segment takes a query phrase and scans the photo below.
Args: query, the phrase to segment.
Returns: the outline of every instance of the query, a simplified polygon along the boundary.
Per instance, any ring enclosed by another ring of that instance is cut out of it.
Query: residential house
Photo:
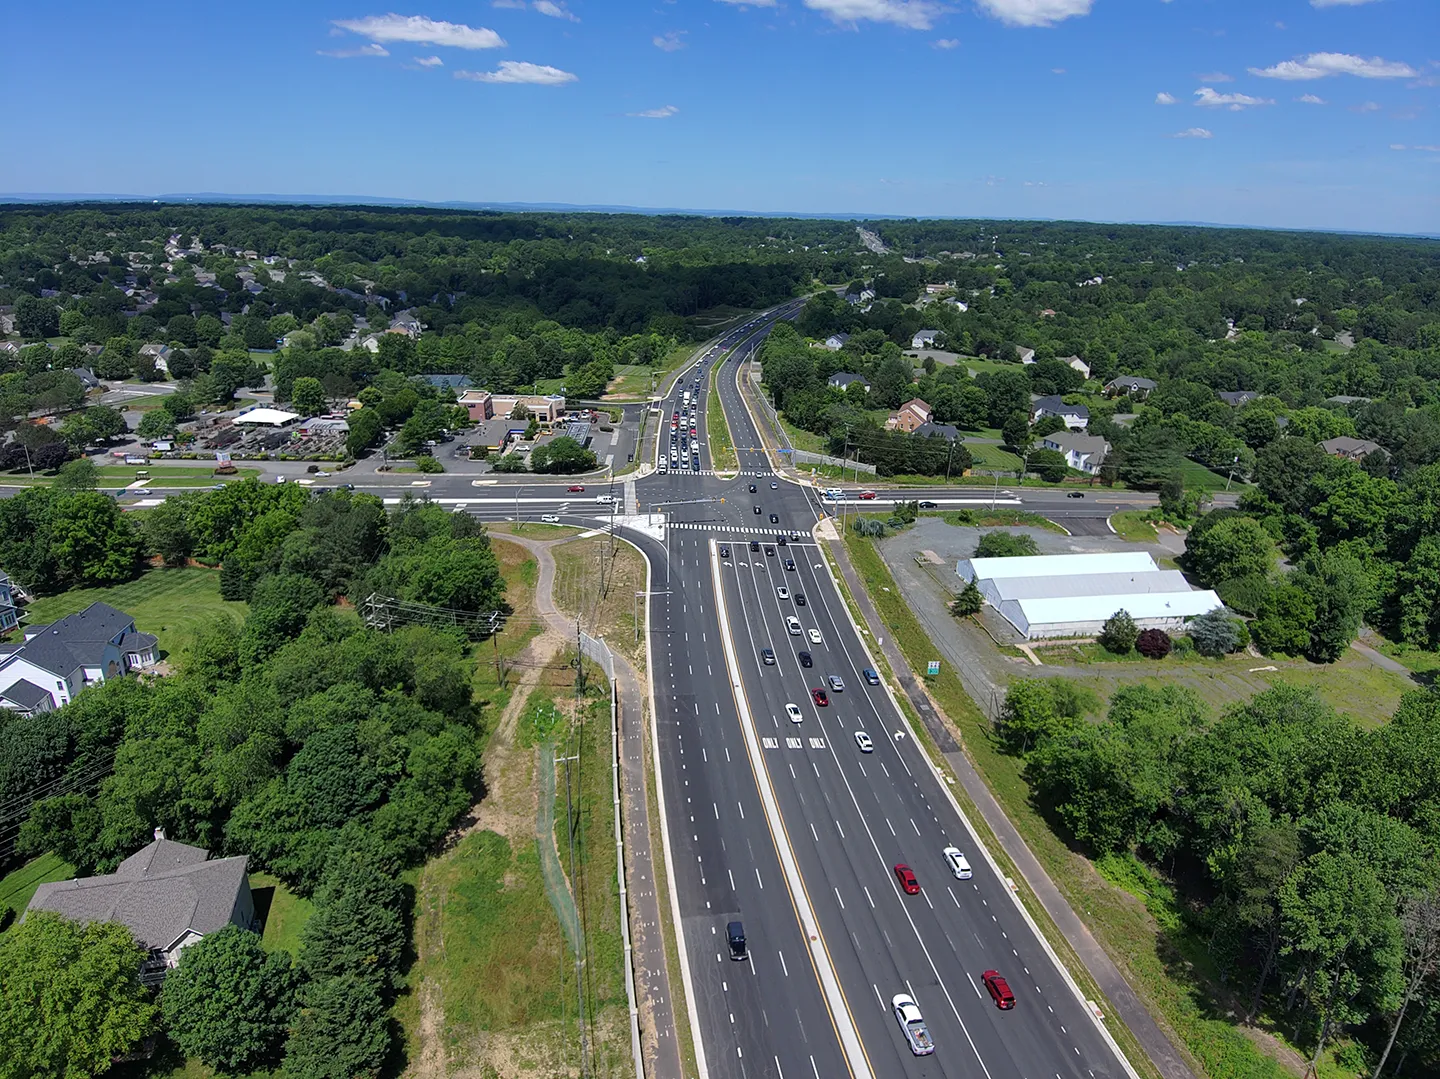
[[[924,329],[915,333],[912,338],[911,347],[914,349],[930,349],[935,347],[934,343],[939,331],[931,329]]]
[[[1377,443],[1369,440],[1342,436],[1322,441],[1317,445],[1327,454],[1348,459],[1357,462],[1372,453],[1378,452],[1388,459],[1390,453]]]
[[[1348,407],[1353,405],[1370,403],[1371,398],[1362,396],[1342,395],[1337,395],[1326,398],[1326,403],[1333,404],[1337,404]]]
[[[1239,408],[1258,398],[1261,394],[1250,391],[1218,391],[1217,395],[1220,400],[1232,407]]]
[[[837,333],[831,335],[824,340],[823,346],[828,349],[834,351],[840,350],[848,340],[850,336],[848,333]]]
[[[400,312],[391,319],[388,332],[397,333],[402,333],[413,339],[419,338],[424,326],[409,310]]]
[[[1082,377],[1088,380],[1091,375],[1091,368],[1085,361],[1076,355],[1063,358],[1061,362],[1080,373]]]
[[[0,308],[0,336],[6,336],[15,332],[13,309],[10,305],[6,305]]]
[[[182,950],[231,923],[253,932],[259,928],[247,872],[248,855],[211,859],[207,850],[166,839],[163,829],[156,828],[154,841],[122,861],[112,874],[40,884],[25,912],[48,911],[80,924],[113,921],[126,926],[147,954],[140,971],[141,982],[154,985],[179,963]]]
[[[1030,423],[1035,423],[1043,417],[1052,415],[1060,417],[1071,430],[1084,429],[1088,424],[1089,414],[1086,406],[1066,404],[1059,395],[1050,395],[1037,398],[1031,405]]]
[[[968,311],[968,304],[961,300],[955,297],[948,297],[945,302],[955,307],[959,312],[964,313]]]
[[[139,348],[139,356],[149,358],[153,361],[156,368],[165,374],[169,375],[168,360],[171,354],[171,349],[167,344],[159,343],[147,343]]]
[[[88,391],[100,387],[101,383],[99,379],[93,371],[87,368],[80,367],[71,369],[71,373],[79,379],[84,389]]]
[[[1120,376],[1105,384],[1104,391],[1106,396],[1127,395],[1134,398],[1143,399],[1156,389],[1157,383],[1153,380],[1137,376]]]
[[[6,633],[18,628],[18,611],[15,605],[15,588],[9,577],[4,571],[0,569],[0,633]]]
[[[0,697],[8,697],[18,684],[25,681],[43,690],[51,699],[51,707],[60,708],[87,686],[152,666],[158,661],[156,637],[137,631],[132,617],[102,602],[95,602],[84,610],[46,626],[26,627],[22,642],[0,645]],[[18,691],[30,693],[24,686]]]
[[[918,437],[943,437],[952,442],[960,439],[962,434],[959,428],[952,425],[941,424],[932,422],[927,422],[916,428],[912,433]]]
[[[21,343],[13,341],[0,341],[0,356],[14,357],[19,353],[24,346]]]
[[[1016,350],[1017,356],[1021,364],[1028,365],[1035,363],[1035,349],[1021,346],[1016,346]]]
[[[952,290],[956,287],[956,282],[951,281],[940,283],[926,283],[924,292],[928,295],[934,295]]]
[[[898,430],[911,434],[924,424],[931,422],[932,409],[926,402],[917,398],[905,403],[887,419],[885,426],[886,430]]]
[[[829,377],[826,384],[832,388],[836,388],[843,391],[847,390],[851,384],[856,383],[862,384],[867,392],[871,389],[871,384],[860,375],[848,372],[837,372]]]
[[[1038,447],[1064,454],[1068,466],[1072,469],[1091,475],[1097,474],[1111,448],[1110,444],[1103,437],[1066,430],[1047,435],[1038,441]]]
[[[360,339],[359,346],[369,352],[378,354],[380,347],[380,343],[378,335],[374,334],[370,334]]]

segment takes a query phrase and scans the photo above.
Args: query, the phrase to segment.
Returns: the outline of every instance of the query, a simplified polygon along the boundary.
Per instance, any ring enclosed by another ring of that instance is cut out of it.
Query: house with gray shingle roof
[[[1044,417],[1051,415],[1060,417],[1069,429],[1075,430],[1083,429],[1088,425],[1089,415],[1088,408],[1083,405],[1072,405],[1065,403],[1060,395],[1039,396],[1031,402],[1031,424]]]
[[[847,390],[850,385],[857,382],[863,385],[867,392],[871,389],[871,384],[861,375],[849,372],[838,372],[831,375],[827,381],[829,387]]]
[[[0,633],[5,633],[18,627],[18,612],[15,604],[14,587],[7,574],[0,570]]]
[[[126,926],[149,955],[141,970],[141,980],[152,984],[162,979],[166,971],[178,965],[181,950],[231,923],[253,931],[257,924],[247,870],[248,856],[211,859],[207,850],[166,839],[163,829],[156,829],[154,841],[122,861],[113,874],[42,884],[31,899],[26,912],[49,911],[81,924],[112,921]]]
[[[154,665],[158,661],[157,640],[150,634],[138,632],[132,617],[104,603],[96,602],[82,611],[48,625],[26,627],[23,641],[0,645],[0,706],[19,707],[9,690],[23,680],[44,690],[51,700],[50,708],[60,708],[87,686]]]

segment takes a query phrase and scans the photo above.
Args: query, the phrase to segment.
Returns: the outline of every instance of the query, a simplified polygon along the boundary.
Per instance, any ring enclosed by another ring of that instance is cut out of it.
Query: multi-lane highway
[[[964,1076],[1081,1079],[1125,1074],[1123,1064],[971,835],[883,685],[870,684],[863,671],[875,665],[847,614],[811,531],[832,507],[811,489],[774,474],[734,383],[737,365],[758,343],[763,325],[724,360],[719,394],[739,452],[740,475],[728,479],[710,474],[703,391],[693,424],[701,438],[701,467],[647,477],[636,486],[640,511],[665,503],[663,539],[635,534],[653,567],[650,643],[666,836],[692,1000],[706,1072],[713,1076]],[[938,1048],[933,1056],[913,1057],[891,1013],[890,1000],[903,992],[918,1001]],[[998,1010],[980,981],[987,968],[1002,972],[1018,1000],[1014,1010]],[[677,394],[707,390],[708,367],[723,354],[715,349],[677,383]],[[742,920],[750,948],[748,961],[731,961],[724,929]],[[953,844],[975,868],[971,879],[955,880],[941,853]],[[940,502],[988,504],[991,492],[922,492]],[[907,896],[892,868],[899,862],[913,867],[922,890]],[[658,451],[667,454],[673,395],[666,404]],[[855,732],[866,734],[872,751],[863,753]]]

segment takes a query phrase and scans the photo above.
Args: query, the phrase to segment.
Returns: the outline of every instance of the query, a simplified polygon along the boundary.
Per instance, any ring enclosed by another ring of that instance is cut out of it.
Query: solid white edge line
[[[982,854],[1036,939],[1076,998],[1081,1008],[1113,1052],[1130,1079],[1140,1079],[1139,1075],[1109,1030],[1091,1009],[1083,992],[1066,965],[1062,961],[1016,892],[1007,885],[1005,875],[958,802],[949,784],[932,759],[929,752],[912,727],[912,739],[916,740],[921,756],[975,845]],[[855,620],[849,604],[844,602],[843,595],[828,558],[821,558],[858,641],[872,667],[879,670],[866,638]],[[907,726],[911,726],[911,720],[899,703],[888,681],[882,678],[882,685],[894,709]],[[818,544],[821,537],[814,535]],[[818,522],[812,534],[818,530]]]
[[[646,656],[650,698],[650,730],[652,745],[652,761],[655,778],[662,846],[666,863],[667,884],[678,953],[699,1079],[708,1079],[708,1072],[681,913],[676,878],[676,865],[670,843],[660,757],[653,652],[653,635],[650,623],[650,596],[646,596]],[[644,549],[631,543],[646,561],[646,592],[653,593],[653,564]]]
[[[713,539],[709,543],[712,583],[715,590],[722,647],[735,696],[744,741],[755,775],[768,827],[775,843],[786,884],[794,905],[842,1047],[855,1079],[874,1079],[834,969],[823,943],[819,926],[804,889],[797,861],[786,834],[750,712],[733,643],[720,573],[717,545]]]

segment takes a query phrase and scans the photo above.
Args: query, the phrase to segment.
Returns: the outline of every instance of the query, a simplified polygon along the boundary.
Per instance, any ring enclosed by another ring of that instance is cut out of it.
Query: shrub
[[[1039,554],[1038,547],[1033,537],[1023,534],[997,530],[988,533],[981,538],[977,546],[974,556],[978,558],[1032,556]]]
[[[442,473],[444,470],[442,463],[437,459],[432,456],[421,456],[416,461],[416,467],[418,472],[425,473]]]
[[[977,614],[983,607],[983,597],[975,581],[968,582],[952,603],[950,609],[952,614],[958,617],[962,617]]]
[[[1189,626],[1189,636],[1196,650],[1203,655],[1213,657],[1233,653],[1240,645],[1240,633],[1237,627],[1238,622],[1222,608],[1217,608],[1194,619]]]
[[[1122,608],[1104,622],[1098,641],[1106,650],[1118,655],[1128,654],[1135,646],[1138,635],[1138,630],[1132,617]]]
[[[1170,636],[1162,630],[1152,628],[1140,632],[1136,637],[1135,647],[1140,654],[1151,659],[1162,659],[1172,651],[1172,642]]]
[[[1259,574],[1251,574],[1225,580],[1216,585],[1216,592],[1229,609],[1248,615],[1256,615],[1270,594],[1271,586],[1267,578]]]

